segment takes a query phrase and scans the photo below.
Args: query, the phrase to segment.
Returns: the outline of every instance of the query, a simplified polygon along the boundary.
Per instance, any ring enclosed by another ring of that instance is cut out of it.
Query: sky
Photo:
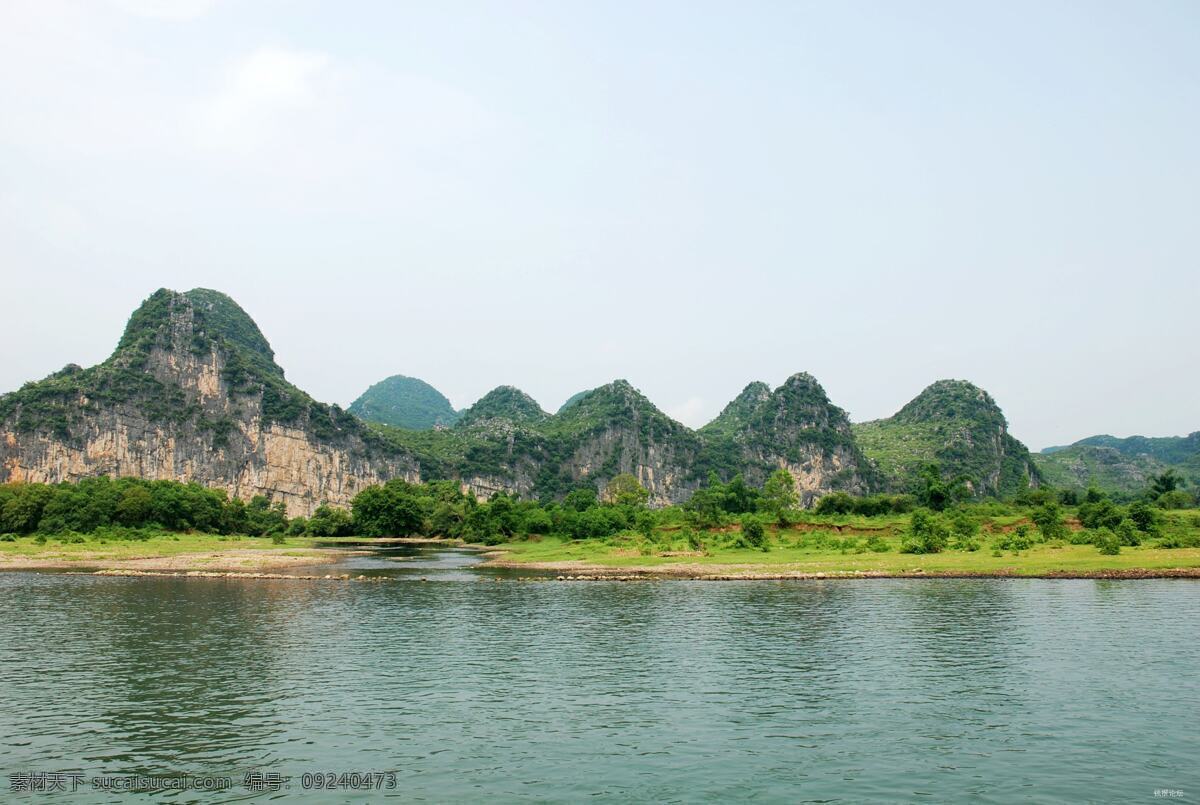
[[[93,365],[111,353],[132,310],[157,288],[211,287],[232,295],[260,325],[291,381],[321,400],[347,405],[371,383],[396,373],[424,378],[463,408],[500,383],[519,386],[552,411],[576,391],[624,377],[685,425],[701,426],[754,379],[777,385],[794,372],[810,371],[856,422],[890,415],[937,378],[965,378],[988,390],[1007,414],[1012,432],[1034,450],[1099,433],[1177,436],[1200,428],[1200,4],[1182,2],[567,2],[307,2],[303,0],[5,0],[0,5],[0,270],[3,279],[0,393],[73,363]]]

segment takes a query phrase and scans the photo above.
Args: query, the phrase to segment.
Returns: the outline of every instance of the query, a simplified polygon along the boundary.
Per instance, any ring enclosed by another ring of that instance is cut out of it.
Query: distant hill
[[[567,399],[559,408],[556,413],[560,414],[568,408],[578,402],[593,391],[589,389],[578,392]]]
[[[453,425],[460,418],[460,413],[453,408],[449,400],[435,388],[422,380],[402,375],[395,375],[371,386],[349,406],[348,411],[364,420],[414,430],[428,430],[440,425],[445,426]]]
[[[515,387],[505,385],[492,390],[470,407],[461,412],[459,420],[460,426],[467,426],[490,420],[501,420],[523,424],[540,422],[549,416],[532,397]]]
[[[883,475],[887,487],[899,491],[906,489],[922,465],[937,463],[946,477],[965,476],[975,495],[1009,496],[1039,483],[1042,478],[1026,447],[1008,433],[1006,420],[1000,408],[986,391],[962,380],[940,380],[929,386],[892,417],[854,425],[854,432],[863,450]]]
[[[1070,445],[1047,448],[1033,458],[1048,482],[1059,488],[1082,490],[1092,486],[1118,496],[1136,495],[1145,489],[1151,476],[1173,469],[1192,486],[1200,485],[1200,431],[1184,437],[1150,437],[1136,436],[1121,438],[1105,435],[1087,437]]]

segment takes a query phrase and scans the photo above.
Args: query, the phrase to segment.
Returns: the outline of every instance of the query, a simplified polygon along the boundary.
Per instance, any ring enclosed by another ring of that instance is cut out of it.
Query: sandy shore
[[[72,553],[69,559],[51,554],[36,556],[0,556],[0,570],[73,569],[86,570],[168,571],[173,572],[187,571],[260,572],[328,564],[362,551],[335,549],[309,549],[285,548],[276,550],[266,549],[231,549],[158,556],[116,558],[100,553]]]

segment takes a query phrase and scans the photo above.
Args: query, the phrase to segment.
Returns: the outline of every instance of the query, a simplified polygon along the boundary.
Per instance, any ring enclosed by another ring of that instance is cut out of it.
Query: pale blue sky
[[[747,383],[809,370],[856,421],[889,415],[936,378],[967,378],[990,390],[1009,416],[1013,432],[1035,449],[1097,433],[1165,435],[1200,429],[1200,322],[1200,6],[1194,2],[450,3],[157,0],[6,2],[0,5],[0,240],[5,286],[0,392],[74,362],[91,365],[108,355],[133,307],[157,287],[212,287],[233,295],[260,324],[292,380],[321,399],[346,405],[367,385],[396,372],[425,378],[463,407],[502,382],[523,387],[551,411],[575,391],[624,376],[685,424],[702,425]]]

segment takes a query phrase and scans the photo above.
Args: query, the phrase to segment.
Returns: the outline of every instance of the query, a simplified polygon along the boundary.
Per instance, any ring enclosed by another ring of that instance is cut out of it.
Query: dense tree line
[[[657,529],[688,534],[732,529],[743,546],[768,549],[767,525],[785,529],[801,518],[794,479],[782,468],[757,487],[738,475],[725,482],[714,474],[683,505],[651,509],[647,492],[631,474],[618,474],[601,490],[582,484],[556,501],[531,501],[498,492],[481,502],[450,480],[411,483],[397,479],[361,490],[348,509],[323,504],[309,517],[287,518],[283,505],[258,495],[247,502],[196,484],[97,477],[70,484],[0,484],[0,534],[85,534],[103,530],[150,531],[187,531],[258,536],[438,536],[492,544],[536,535],[592,540],[627,533],[652,538]],[[1155,538],[1164,547],[1192,546],[1197,537],[1163,533],[1163,509],[1177,508],[1184,491],[1179,478],[1169,471],[1152,479],[1142,497],[1124,506],[1094,488],[1083,495],[1045,488],[1029,490],[1011,502],[972,502],[961,479],[944,479],[935,465],[921,472],[922,484],[911,494],[855,497],[838,491],[821,498],[807,518],[908,516],[899,549],[913,553],[980,549],[980,524],[986,517],[1009,516],[1020,522],[997,537],[992,549],[1019,551],[1048,540],[1092,544],[1109,553]],[[878,540],[864,549],[888,550]]]
[[[288,522],[282,503],[273,504],[264,496],[256,496],[248,502],[229,497],[223,490],[210,489],[197,484],[124,478],[95,477],[76,482],[50,485],[13,483],[0,486],[0,533],[27,534],[37,532],[51,534],[68,532],[89,533],[106,528],[155,528],[171,531],[195,531],[223,534],[267,535],[285,532]]]

